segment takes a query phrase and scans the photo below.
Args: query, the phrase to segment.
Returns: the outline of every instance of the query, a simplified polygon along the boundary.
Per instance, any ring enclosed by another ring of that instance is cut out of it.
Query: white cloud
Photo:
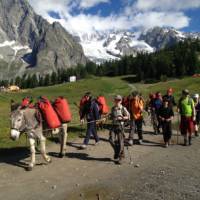
[[[134,7],[140,10],[153,10],[153,9],[165,11],[168,10],[176,10],[178,11],[187,9],[198,8],[200,7],[200,0],[137,0],[135,4],[134,3]]]
[[[184,28],[182,27],[187,27],[189,24],[190,19],[183,14],[185,13],[179,12],[147,12],[143,13],[140,13],[135,16],[133,20],[134,20],[134,24],[136,27],[140,27],[145,29],[150,28],[157,26],[164,27],[173,27],[177,29]]]
[[[82,0],[80,3],[80,7],[83,8],[88,8],[93,7],[101,3],[108,3],[111,1],[109,0]]]
[[[91,7],[93,7],[101,3],[108,3],[111,1],[109,0],[46,0],[38,1],[40,0],[29,0],[35,11],[42,16],[52,23],[54,21],[59,21],[69,32],[74,33],[81,34],[86,33],[91,34],[97,31],[105,31],[122,29],[125,30],[130,30],[134,28],[145,29],[150,28],[156,26],[168,26],[180,29],[189,25],[190,19],[186,16],[182,10],[188,8],[194,8],[200,6],[200,0],[158,0],[160,1],[154,0],[123,0],[128,2],[124,6],[119,13],[115,14],[111,13],[110,15],[105,17],[98,14],[93,15],[89,14],[85,14],[84,11]],[[58,13],[61,17],[60,20],[50,17],[48,13],[49,11],[53,11]],[[74,7],[78,8],[79,13],[75,15],[73,13],[72,15]],[[172,11],[168,11],[173,7]]]

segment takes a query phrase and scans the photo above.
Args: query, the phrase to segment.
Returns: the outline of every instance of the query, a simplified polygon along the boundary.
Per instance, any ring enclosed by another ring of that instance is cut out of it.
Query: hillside
[[[51,99],[53,99],[60,95],[67,97],[70,103],[71,109],[73,113],[73,120],[70,126],[70,135],[74,137],[75,136],[80,133],[80,127],[74,126],[73,125],[79,123],[78,110],[74,104],[74,102],[79,102],[81,95],[90,90],[95,96],[101,94],[105,95],[110,105],[112,105],[113,96],[116,94],[127,95],[134,89],[137,89],[142,92],[145,97],[148,97],[148,93],[152,92],[161,91],[163,94],[167,88],[170,87],[174,88],[176,100],[180,96],[182,88],[187,88],[191,91],[200,93],[199,84],[200,86],[200,78],[186,78],[178,80],[178,79],[172,81],[156,83],[157,84],[132,84],[132,77],[122,76],[124,77],[118,77],[112,78],[106,77],[98,78],[94,77],[89,79],[78,81],[80,82],[74,83],[64,84],[48,87],[32,89],[33,90],[25,90],[19,93],[11,93],[7,94],[3,93],[0,93],[0,143],[1,147],[20,146],[26,145],[25,138],[21,138],[20,142],[12,142],[9,138],[9,103],[10,99],[15,99],[13,100],[19,101],[26,96],[32,96],[36,99],[39,95],[44,95]]]
[[[63,28],[60,23],[54,22],[52,25],[43,18],[35,13],[35,12],[29,4],[27,0],[0,0],[0,80],[5,79],[9,79],[26,74],[31,74],[36,73],[40,75],[48,74],[59,69],[73,67],[79,64],[86,64],[86,59],[81,46],[72,35]]]

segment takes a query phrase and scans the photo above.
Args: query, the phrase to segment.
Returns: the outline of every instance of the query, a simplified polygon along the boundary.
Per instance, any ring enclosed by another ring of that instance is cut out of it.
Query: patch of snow
[[[81,44],[83,47],[83,48],[85,55],[93,60],[95,59],[100,60],[110,60],[115,59],[117,58],[107,53],[105,47],[104,49],[103,45],[105,41],[106,40],[101,40],[99,41],[91,41],[89,42],[85,41],[87,42],[82,41]]]
[[[150,53],[154,52],[154,48],[153,48],[144,41],[143,40],[139,41],[137,40],[133,40],[130,44],[131,47],[137,49],[138,51]]]
[[[3,55],[0,54],[0,59],[3,59],[4,58]]]
[[[25,52],[30,53],[33,51],[28,47],[30,46],[25,46],[18,44],[17,43],[17,42],[13,40],[14,41],[5,41],[2,43],[0,43],[0,47],[7,47],[8,46],[14,50],[14,56],[16,56],[17,52],[21,50],[28,50]]]
[[[17,46],[14,46],[10,47],[14,50],[15,54],[14,54],[16,57],[17,52],[21,50],[28,50],[25,52],[30,53],[33,51],[28,47],[30,46],[15,45]]]
[[[109,43],[106,48],[106,51],[111,52],[116,55],[119,55],[121,53],[120,50],[116,49],[117,46],[116,45],[120,40],[122,37],[122,35],[118,34],[120,35],[115,35],[112,37],[110,38],[112,39]]]
[[[0,43],[0,47],[2,47],[11,46],[15,44],[15,41],[5,41],[2,43]]]
[[[176,31],[177,37],[178,37],[183,39],[187,37],[181,32],[176,30],[175,33]]]

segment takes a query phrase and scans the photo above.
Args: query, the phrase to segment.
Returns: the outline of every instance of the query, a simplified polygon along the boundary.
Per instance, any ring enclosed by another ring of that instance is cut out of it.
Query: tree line
[[[4,85],[5,86],[15,84],[22,88],[34,88],[40,86],[46,86],[58,84],[68,82],[70,76],[76,76],[78,80],[85,78],[89,75],[102,76],[109,76],[132,75],[136,75],[136,81],[161,80],[166,79],[169,77],[175,77],[190,76],[196,73],[200,73],[200,41],[197,39],[193,40],[189,39],[184,41],[180,42],[175,45],[150,54],[142,52],[138,53],[136,57],[130,56],[124,56],[119,60],[115,60],[107,61],[99,65],[92,62],[88,62],[85,66],[79,64],[79,65],[73,68],[65,69],[58,69],[58,71],[51,74],[47,74],[46,76],[26,75],[20,77],[16,77],[15,80],[5,81],[0,81],[0,85]]]

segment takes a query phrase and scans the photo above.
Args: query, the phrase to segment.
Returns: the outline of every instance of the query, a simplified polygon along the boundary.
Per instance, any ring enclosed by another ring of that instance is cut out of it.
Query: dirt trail
[[[74,141],[69,141],[68,148],[68,152],[65,158],[61,159],[56,156],[60,146],[53,144],[46,148],[54,161],[48,165],[40,165],[43,161],[39,154],[37,157],[38,164],[32,172],[26,172],[22,166],[28,161],[28,150],[24,149],[13,149],[0,154],[0,200],[49,200],[53,199],[62,200],[81,200],[85,199],[90,200],[102,200],[119,199],[130,200],[134,199],[145,200],[152,199],[163,200],[185,200],[200,200],[200,138],[194,139],[192,147],[184,147],[180,145],[171,145],[168,149],[161,147],[162,135],[156,136],[149,134],[144,135],[146,142],[142,145],[135,145],[129,148],[129,153],[126,148],[126,158],[123,165],[115,165],[112,160],[113,152],[107,140],[108,136],[108,132],[101,132],[102,141],[98,146],[90,145],[87,150],[77,150],[76,145],[82,142],[82,138]],[[130,163],[130,155],[133,162],[132,166]],[[149,126],[145,128],[149,131]],[[174,137],[174,142],[176,142],[176,137]]]

